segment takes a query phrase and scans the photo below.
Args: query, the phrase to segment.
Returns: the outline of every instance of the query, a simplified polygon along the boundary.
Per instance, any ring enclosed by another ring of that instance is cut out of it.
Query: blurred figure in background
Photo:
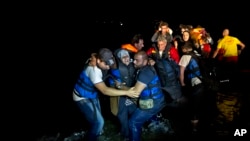
[[[181,58],[179,63],[180,69],[180,81],[181,85],[184,89],[185,96],[187,97],[189,101],[188,105],[188,111],[190,115],[191,120],[192,130],[193,133],[197,133],[199,124],[203,113],[204,113],[205,107],[204,102],[205,104],[205,96],[204,85],[201,80],[202,76],[200,68],[198,61],[199,61],[197,56],[196,58],[196,53],[193,52],[193,49],[192,44],[188,43],[181,47],[183,52],[183,54]]]
[[[224,76],[221,76],[224,78],[222,79],[229,78],[234,75],[237,74],[238,64],[238,57],[241,53],[241,51],[245,48],[245,44],[240,41],[237,37],[230,36],[229,33],[229,29],[224,29],[222,33],[223,37],[223,38],[218,41],[217,49],[214,52],[212,58],[217,58],[218,60],[219,65],[218,65],[222,70]]]
[[[240,55],[242,50],[245,48],[245,44],[240,41],[237,37],[230,36],[229,33],[229,29],[224,29],[222,34],[223,36],[223,38],[218,41],[217,49],[215,51],[213,55],[213,58],[216,58],[217,56],[217,55],[221,55],[221,57],[218,56],[219,62],[220,61],[222,61],[226,63],[231,63],[235,64],[238,63],[238,55]],[[239,46],[240,48],[237,47]]]
[[[122,44],[121,48],[127,50],[129,53],[131,58],[133,59],[134,55],[134,53],[138,52],[138,51],[143,49],[144,45],[144,39],[142,35],[140,34],[135,34],[132,39],[131,42],[132,43]]]
[[[173,35],[172,37],[173,31],[171,28],[170,29],[168,23],[163,21],[161,21],[159,25],[159,27],[155,32],[151,38],[151,42],[153,43],[152,45],[156,47],[157,45],[157,41],[160,36],[165,37],[167,41],[166,51],[168,52],[170,49],[173,39]],[[167,56],[169,55],[167,54],[166,54]]]

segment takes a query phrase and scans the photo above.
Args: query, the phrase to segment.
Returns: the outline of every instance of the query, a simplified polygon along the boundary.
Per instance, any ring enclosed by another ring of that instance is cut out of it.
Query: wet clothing
[[[138,70],[137,77],[136,77],[138,82],[147,85],[145,89],[142,92],[139,98],[140,99],[153,99],[153,107],[150,109],[142,109],[139,107],[134,111],[129,120],[130,137],[129,137],[131,141],[141,141],[141,137],[142,129],[143,124],[151,118],[158,113],[166,106],[165,97],[161,89],[159,89],[160,85],[160,82],[158,76],[155,72],[152,66],[146,66]]]
[[[111,111],[115,116],[117,116],[120,122],[120,128],[121,126],[120,133],[123,138],[129,138],[129,130],[128,123],[130,115],[134,112],[137,107],[136,103],[130,98],[126,96],[119,96],[115,97],[110,97]],[[112,78],[110,78],[109,83],[112,87],[115,87],[115,80],[121,83],[125,83],[127,87],[131,87],[134,86],[135,82],[135,70],[133,62],[131,62],[127,65],[122,62],[121,59],[124,56],[129,55],[128,52],[123,49],[117,49],[114,54],[115,54],[117,62],[117,68],[113,68],[110,70],[110,74],[114,77]]]
[[[89,130],[87,134],[87,137],[88,141],[96,141],[98,137],[102,132],[104,124],[104,119],[101,113],[100,101],[99,100],[98,96],[98,92],[95,88],[94,84],[98,83],[103,82],[103,78],[102,80],[103,75],[101,69],[100,69],[96,66],[87,66],[81,73],[79,78],[78,78],[77,82],[74,87],[73,95],[73,99],[86,119],[89,124],[90,129]]]
[[[184,54],[181,58],[179,64],[181,66],[185,67],[185,81],[187,89],[184,90],[189,90],[184,92],[185,96],[187,96],[189,100],[189,104],[190,112],[191,119],[198,118],[201,114],[204,109],[204,101],[205,95],[204,86],[201,80],[199,79],[202,77],[201,74],[197,60],[194,59],[191,54]]]

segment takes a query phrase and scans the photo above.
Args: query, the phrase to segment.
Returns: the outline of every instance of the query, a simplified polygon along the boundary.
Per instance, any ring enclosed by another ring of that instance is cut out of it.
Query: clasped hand
[[[131,87],[128,91],[127,97],[128,96],[132,98],[138,98],[140,93],[134,90],[134,87]]]
[[[127,85],[126,84],[125,82],[123,83],[122,83],[116,80],[115,83],[115,87],[119,89],[123,89],[121,88]]]

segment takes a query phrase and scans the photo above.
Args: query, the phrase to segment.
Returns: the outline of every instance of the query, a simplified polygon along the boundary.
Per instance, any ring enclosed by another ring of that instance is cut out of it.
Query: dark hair
[[[181,48],[192,49],[193,49],[193,43],[191,42],[185,42]]]
[[[137,34],[135,35],[134,35],[131,41],[131,44],[134,45],[135,43],[139,43],[140,40],[144,40],[143,36],[141,34]]]
[[[169,24],[167,22],[161,21],[159,25],[159,27],[163,26],[167,26],[168,28]]]

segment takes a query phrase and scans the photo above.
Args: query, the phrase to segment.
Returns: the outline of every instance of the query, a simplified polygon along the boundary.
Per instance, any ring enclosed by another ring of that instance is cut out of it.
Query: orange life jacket
[[[135,53],[138,52],[138,49],[130,44],[123,44],[121,48],[122,48]]]

